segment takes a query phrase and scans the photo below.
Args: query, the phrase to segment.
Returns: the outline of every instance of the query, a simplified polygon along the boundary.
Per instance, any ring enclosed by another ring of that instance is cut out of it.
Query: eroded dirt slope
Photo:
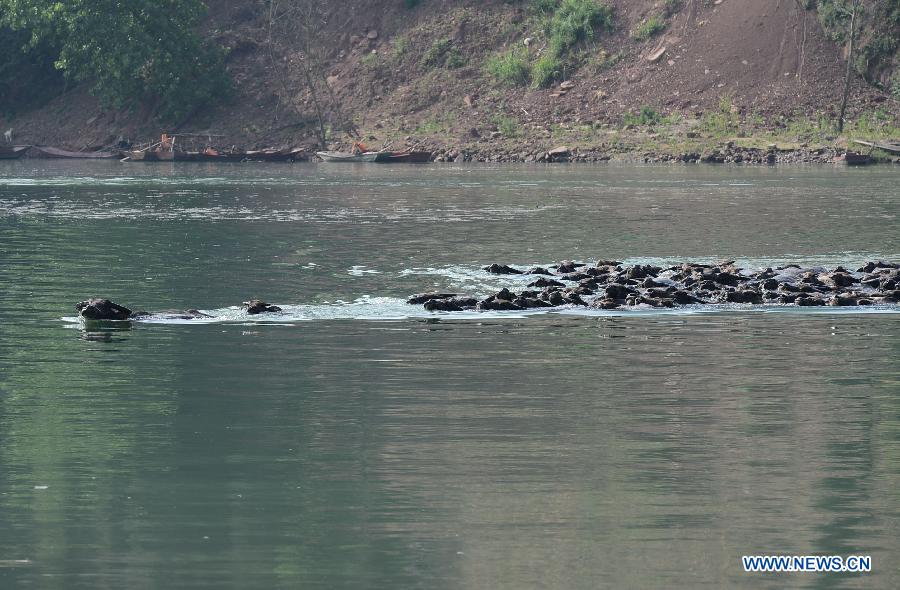
[[[781,116],[832,116],[839,100],[844,66],[841,50],[822,33],[814,11],[804,10],[796,0],[684,0],[665,18],[666,30],[642,42],[630,34],[648,17],[665,14],[663,3],[644,0],[610,0],[616,15],[615,32],[600,34],[582,50],[578,68],[565,74],[574,86],[563,94],[556,88],[507,87],[496,82],[485,72],[485,60],[497,52],[525,46],[533,60],[546,48],[543,32],[525,2],[425,0],[413,9],[406,9],[402,0],[350,0],[318,27],[315,42],[325,58],[324,75],[342,109],[372,141],[422,141],[447,145],[471,140],[476,132],[484,142],[502,120],[552,141],[556,128],[573,124],[620,125],[623,114],[648,104],[666,115],[677,112],[692,118],[726,104],[743,117],[754,117],[761,125],[774,124]],[[81,147],[107,145],[120,137],[136,140],[149,139],[165,127],[170,131],[215,133],[214,143],[247,147],[312,143],[314,112],[295,53],[301,47],[270,43],[267,3],[261,1],[209,0],[210,15],[203,31],[230,49],[228,66],[237,86],[234,99],[178,124],[156,121],[148,108],[119,113],[102,108],[83,88],[75,88],[42,109],[1,123],[15,128],[16,141]],[[850,115],[875,108],[897,118],[897,101],[855,79]],[[451,67],[423,63],[436,40],[445,40],[461,59]]]

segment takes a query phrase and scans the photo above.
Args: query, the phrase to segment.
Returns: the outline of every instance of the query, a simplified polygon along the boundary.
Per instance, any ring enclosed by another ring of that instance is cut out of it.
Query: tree
[[[846,70],[842,97],[838,119],[838,134],[843,132],[847,104],[849,96],[852,68],[854,48],[858,22],[862,0],[853,0],[852,6],[849,10],[848,41],[848,47],[846,63]]]
[[[61,74],[53,65],[56,53],[55,48],[43,44],[35,46],[29,44],[30,36],[22,31],[14,31],[6,27],[0,26],[0,116],[11,116],[20,111],[32,108],[55,96],[64,85]]]
[[[357,137],[358,132],[352,120],[345,115],[327,79],[328,49],[331,45],[331,38],[327,28],[332,19],[336,17],[340,9],[339,3],[329,0],[269,0],[267,43],[271,65],[278,73],[278,78],[282,86],[282,96],[300,116],[306,116],[305,111],[293,89],[293,84],[305,89],[315,113],[316,133],[319,144],[324,148],[327,144],[329,130]]]
[[[150,101],[159,115],[173,121],[187,117],[199,107],[221,97],[229,87],[220,52],[204,43],[193,29],[206,9],[200,0],[65,0],[0,0],[0,24],[30,33],[32,47],[46,43],[58,49],[55,66],[69,78],[93,83],[92,92],[109,105],[117,108]]]

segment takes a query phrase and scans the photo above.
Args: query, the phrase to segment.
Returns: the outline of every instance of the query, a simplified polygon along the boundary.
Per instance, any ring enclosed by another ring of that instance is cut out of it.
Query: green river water
[[[434,289],[482,294],[520,279],[490,276],[479,269],[488,263],[547,264],[566,259],[659,262],[737,260],[746,267],[786,263],[852,265],[879,258],[900,261],[900,173],[896,168],[640,166],[407,166],[136,164],[26,161],[0,163],[0,589],[313,588],[357,589],[804,588],[900,588],[900,309],[697,308],[669,311],[431,314],[402,302],[408,294]],[[214,320],[89,327],[76,321],[73,304],[92,295],[146,310],[201,308],[217,316]],[[740,563],[743,554],[872,555],[870,574],[747,574]],[[281,316],[251,319],[232,306],[255,296],[285,307]]]

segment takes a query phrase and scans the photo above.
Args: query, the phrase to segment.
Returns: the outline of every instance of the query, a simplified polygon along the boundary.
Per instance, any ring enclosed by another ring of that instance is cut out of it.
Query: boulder
[[[667,46],[662,46],[657,49],[648,55],[646,58],[649,63],[655,63],[659,61],[667,51]]]
[[[561,162],[568,161],[571,157],[571,153],[570,149],[566,146],[559,146],[554,148],[547,152],[547,157],[548,161],[553,162]]]

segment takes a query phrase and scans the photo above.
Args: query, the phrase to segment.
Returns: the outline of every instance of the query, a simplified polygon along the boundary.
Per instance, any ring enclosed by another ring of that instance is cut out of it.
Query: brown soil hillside
[[[454,146],[503,139],[503,134],[521,137],[521,141],[552,142],[574,126],[588,125],[591,129],[621,128],[622,116],[647,104],[666,116],[677,112],[689,120],[723,107],[762,126],[778,125],[789,117],[833,117],[839,101],[845,64],[839,47],[825,37],[814,12],[802,8],[797,0],[689,0],[670,4],[664,32],[641,42],[631,33],[652,15],[665,15],[664,3],[647,0],[608,0],[615,9],[615,31],[599,34],[583,48],[578,68],[566,73],[571,89],[502,86],[485,72],[488,57],[511,48],[525,48],[533,59],[546,48],[546,40],[525,2],[493,0],[425,0],[409,10],[402,0],[346,0],[327,22],[317,23],[315,42],[324,57],[327,79],[337,103],[369,141]],[[214,143],[248,147],[314,143],[314,107],[305,85],[296,48],[271,43],[269,16],[263,1],[209,0],[210,15],[203,31],[229,49],[228,67],[237,87],[234,98],[177,125],[156,121],[148,111],[117,112],[104,109],[82,88],[76,88],[42,108],[0,125],[14,128],[16,141],[77,147],[106,145],[121,137],[139,141],[158,135],[165,124],[170,132],[201,132],[221,135]],[[895,125],[900,108],[896,100],[854,78],[850,117],[879,108]],[[452,65],[428,65],[426,57],[440,39],[459,57]]]

